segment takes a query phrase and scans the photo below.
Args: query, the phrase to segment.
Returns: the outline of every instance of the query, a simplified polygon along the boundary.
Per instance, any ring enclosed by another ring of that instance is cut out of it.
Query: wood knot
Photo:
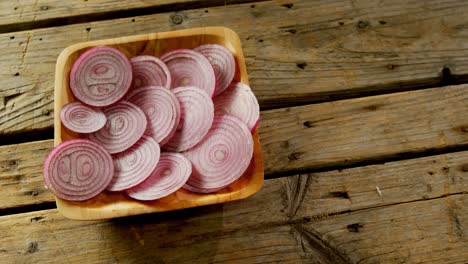
[[[87,30],[85,31],[90,32],[91,31],[91,27],[89,27],[85,29]]]
[[[281,5],[286,8],[290,9],[295,5],[291,3],[289,3]]]
[[[387,66],[387,69],[392,70],[396,68],[397,66],[398,65],[391,64],[387,64],[386,68]]]
[[[35,196],[39,195],[39,191],[35,190],[31,191],[27,191],[23,192],[24,195],[28,195]]]
[[[460,132],[463,133],[468,133],[468,126],[465,125],[465,126],[456,127],[455,130]]]
[[[369,26],[369,22],[367,21],[359,21],[357,25],[358,28],[360,29],[364,29],[368,27]]]
[[[336,192],[331,192],[328,194],[332,197],[340,198],[349,199],[350,197],[348,192],[344,191],[334,191]]]
[[[42,6],[40,8],[41,11],[45,11],[49,9],[50,8],[46,5]]]
[[[379,24],[384,25],[388,22],[381,20],[380,19]]]
[[[296,34],[297,32],[297,30],[295,29],[288,29],[290,30],[285,30],[288,32],[292,34]]]
[[[32,242],[30,242],[28,246],[27,253],[33,253],[37,251],[38,251],[38,242],[34,241]]]
[[[441,72],[441,78],[440,82],[442,86],[450,85],[454,84],[454,77],[451,72],[451,70],[448,66],[444,66]]]
[[[365,106],[364,108],[365,110],[374,111],[378,110],[382,105],[376,104],[371,104],[373,105]]]
[[[461,171],[464,172],[468,172],[468,164],[464,164],[463,166],[462,164]]]
[[[293,154],[292,152],[289,156],[288,154],[288,159],[291,161],[298,160],[300,157],[301,153],[295,152]]]
[[[47,218],[44,216],[36,216],[38,217],[34,217],[29,220],[32,222],[37,222],[41,220]]]
[[[175,25],[178,25],[182,23],[183,21],[184,20],[182,15],[178,14],[175,14],[170,17],[170,19],[171,23]]]
[[[302,63],[297,63],[296,66],[301,69],[302,69],[302,70],[306,68],[307,64],[306,62],[300,62]]]
[[[359,223],[355,223],[353,224],[347,225],[347,228],[349,232],[357,232],[355,233],[359,232],[362,227],[363,229],[363,225]]]
[[[303,124],[305,128],[306,127],[309,128],[314,127],[314,122],[309,121],[305,121]]]
[[[442,170],[442,172],[447,173],[450,171],[449,167],[444,167],[440,170]]]

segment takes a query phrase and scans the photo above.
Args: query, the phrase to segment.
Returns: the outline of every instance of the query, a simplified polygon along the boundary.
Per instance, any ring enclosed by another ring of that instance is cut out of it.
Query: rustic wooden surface
[[[390,91],[439,85],[460,81],[468,72],[466,60],[468,52],[466,18],[468,3],[461,1],[367,1],[328,1],[320,2],[303,0],[283,2],[270,1],[173,12],[25,31],[0,34],[0,55],[3,59],[0,63],[0,95],[5,105],[0,111],[0,132],[8,134],[47,128],[52,126],[52,93],[55,61],[60,51],[69,45],[83,41],[154,32],[210,25],[217,25],[230,27],[241,35],[252,85],[263,107],[267,108],[347,97],[379,91]]]
[[[37,28],[49,26],[82,22],[92,19],[99,20],[108,17],[114,17],[121,16],[125,13],[128,17],[132,14],[145,13],[157,13],[177,10],[178,9],[187,9],[204,7],[221,6],[238,3],[247,2],[254,2],[247,0],[225,0],[221,1],[213,0],[161,0],[155,1],[135,0],[131,1],[123,0],[96,0],[92,1],[84,0],[70,0],[66,1],[56,0],[23,0],[19,1],[4,1],[0,2],[0,32],[17,31],[24,29]]]
[[[76,1],[30,0],[0,2],[0,143],[0,176],[0,263],[78,263],[438,263],[468,263],[468,117],[468,70],[467,19],[468,3],[464,1],[385,1],[309,1],[305,0],[277,1],[221,1],[175,0],[153,1],[93,0]],[[199,26],[228,26],[241,35],[251,84],[264,110],[259,130],[265,163],[266,182],[262,190],[252,198],[227,204],[105,221],[82,222],[65,220],[55,208],[53,197],[44,187],[41,173],[43,160],[52,147],[54,69],[57,56],[66,46],[82,41],[194,27]]]

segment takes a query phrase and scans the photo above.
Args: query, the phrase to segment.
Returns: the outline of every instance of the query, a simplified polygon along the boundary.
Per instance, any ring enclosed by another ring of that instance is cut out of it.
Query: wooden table
[[[0,189],[0,263],[355,263],[468,263],[468,84],[468,1],[385,0],[381,1],[331,0],[235,1],[162,0],[158,1],[90,0],[25,0],[0,3]],[[195,27],[200,26],[227,26],[239,33],[242,39],[251,85],[262,106],[260,133],[267,179],[260,193],[244,201],[166,213],[92,222],[66,220],[57,212],[52,194],[44,189],[41,172],[43,160],[52,147],[54,65],[59,52],[66,46],[83,41]]]

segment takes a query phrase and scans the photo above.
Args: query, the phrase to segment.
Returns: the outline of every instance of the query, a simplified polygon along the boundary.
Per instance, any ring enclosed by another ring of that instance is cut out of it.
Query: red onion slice
[[[65,200],[74,201],[82,201],[94,197],[104,190],[111,181],[114,168],[111,155],[101,146],[88,140],[82,139],[77,139],[66,141],[56,146],[49,154],[44,163],[43,172],[44,180],[47,187],[58,197]]]
[[[216,114],[226,114],[234,116],[240,119],[248,126],[251,131],[254,131],[258,124],[260,116],[260,111],[258,102],[255,96],[250,87],[243,83],[239,82],[237,83],[233,83],[227,88],[225,92],[218,96],[214,99],[215,111]]]
[[[215,44],[206,44],[198,47],[193,50],[202,53],[208,59],[212,66],[214,70],[216,78],[216,91],[215,96],[220,94],[229,86],[233,79],[235,74],[235,60],[233,55],[230,50],[225,47],[221,45]]]
[[[180,87],[172,90],[176,96],[180,104],[181,112],[181,116],[179,124],[175,133],[163,147],[169,151],[178,152],[186,150],[196,145],[200,141],[201,141],[211,127],[214,115],[214,107],[211,98],[202,90],[195,87]]]
[[[216,86],[216,80],[213,68],[207,58],[198,52],[186,49],[179,49],[164,54],[161,59],[168,67],[172,77],[171,89],[183,86],[194,86],[203,90],[211,97],[213,96]]]
[[[141,87],[150,86],[161,86],[165,87],[169,89],[171,85],[171,76],[168,68],[166,64],[159,59],[153,56],[145,55],[134,57],[130,60],[131,64],[133,73],[133,88],[136,89]]]
[[[99,130],[105,125],[106,121],[106,117],[101,110],[91,108],[82,104],[78,102],[72,102],[62,107],[60,114],[60,119],[63,125],[67,128],[75,132],[80,133],[91,133],[95,132]]]
[[[93,141],[102,145],[109,153],[113,154],[121,152],[129,148],[137,142],[145,132],[147,125],[147,120],[143,111],[135,105],[126,101],[119,102],[120,103],[105,109],[104,114],[106,115],[107,121],[104,127],[100,130],[94,133],[88,135],[88,138]]]
[[[120,191],[131,188],[139,184],[149,177],[155,168],[160,158],[160,149],[158,144],[151,138],[143,135],[140,140],[129,149],[114,156],[114,165],[115,171],[112,180],[106,190],[115,191]]]
[[[212,189],[206,188],[199,188],[191,186],[192,185],[185,184],[183,187],[183,189],[187,190],[192,192],[205,194],[208,193],[213,193],[218,191],[224,189],[225,186],[218,188],[210,188]]]
[[[129,89],[132,81],[132,71],[130,62],[124,54],[117,49],[105,46],[100,46],[91,49],[82,54],[73,65],[70,74],[70,88],[75,97],[84,104],[96,107],[103,107],[111,105],[122,99]]]
[[[192,166],[189,160],[179,153],[162,153],[159,162],[150,177],[149,177],[139,185],[126,191],[130,197],[139,200],[155,200],[167,196],[181,188],[183,186],[190,176],[192,171]]]
[[[133,90],[129,95],[127,99],[142,109],[148,120],[148,125],[145,134],[153,138],[161,145],[165,144],[175,133],[180,120],[180,105],[178,100],[172,91],[160,86],[148,86]]]
[[[210,189],[214,190],[225,187],[236,180],[245,172],[249,165],[253,155],[253,139],[249,130],[245,124],[237,118],[227,115],[217,115],[214,119],[212,127],[202,142],[193,148],[183,153],[193,164],[193,172],[186,184],[192,187],[209,191]]]

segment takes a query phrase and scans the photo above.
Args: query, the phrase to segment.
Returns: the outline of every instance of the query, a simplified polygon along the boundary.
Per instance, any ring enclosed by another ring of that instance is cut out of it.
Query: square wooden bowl
[[[232,30],[222,27],[205,27],[182,30],[125,37],[79,43],[68,47],[61,52],[56,64],[55,89],[54,144],[56,145],[66,140],[77,138],[80,136],[67,130],[62,126],[59,116],[61,108],[66,104],[74,100],[69,88],[69,74],[75,60],[84,52],[90,48],[103,45],[114,47],[125,53],[129,58],[138,55],[150,55],[159,56],[168,51],[183,48],[191,49],[203,44],[214,43],[224,45],[233,53],[237,63],[235,79],[248,84],[248,77],[243,53],[239,36]],[[80,220],[90,220],[111,218],[157,212],[161,212],[193,207],[227,202],[242,199],[253,195],[261,188],[264,178],[264,166],[257,131],[253,134],[254,142],[254,153],[250,169],[236,181],[224,189],[212,194],[197,194],[182,189],[164,198],[148,202],[137,201],[121,193],[104,192],[92,199],[82,202],[74,202],[66,201],[56,197],[57,208],[66,218]]]

